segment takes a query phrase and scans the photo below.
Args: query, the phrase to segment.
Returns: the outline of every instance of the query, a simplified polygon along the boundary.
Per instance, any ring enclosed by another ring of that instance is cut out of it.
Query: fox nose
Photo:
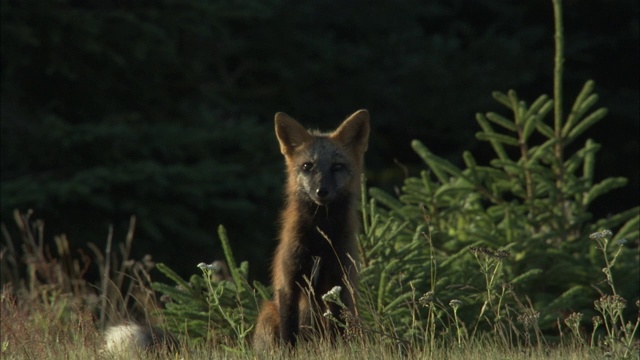
[[[322,187],[318,189],[317,188],[316,194],[318,197],[322,199],[327,197],[329,195],[329,191],[326,188]]]

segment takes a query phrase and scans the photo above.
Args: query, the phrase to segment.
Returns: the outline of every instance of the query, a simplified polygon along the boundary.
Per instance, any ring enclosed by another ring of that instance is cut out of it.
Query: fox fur
[[[334,132],[326,133],[306,130],[300,123],[283,113],[275,114],[275,131],[286,165],[285,207],[281,215],[281,227],[278,244],[272,264],[272,281],[274,292],[274,300],[263,303],[257,323],[254,338],[254,346],[257,350],[273,348],[279,344],[294,346],[301,337],[301,328],[309,329],[311,333],[333,339],[345,330],[321,315],[327,310],[341,323],[345,324],[345,313],[334,303],[322,301],[322,296],[336,286],[341,286],[340,299],[352,315],[357,315],[353,290],[357,285],[357,271],[356,267],[358,256],[356,237],[359,227],[357,212],[364,158],[368,146],[369,128],[369,113],[365,110],[359,110],[346,119]]]
[[[104,349],[105,353],[114,356],[134,356],[145,351],[158,351],[175,350],[178,344],[175,338],[170,334],[156,327],[146,327],[136,324],[131,323],[113,326],[108,328],[105,333],[105,344]]]

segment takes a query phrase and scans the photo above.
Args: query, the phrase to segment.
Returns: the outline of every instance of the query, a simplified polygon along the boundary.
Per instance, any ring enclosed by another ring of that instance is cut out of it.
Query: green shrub
[[[639,218],[637,207],[594,222],[588,208],[595,199],[627,183],[624,178],[609,178],[594,184],[595,155],[600,146],[588,139],[582,148],[569,152],[567,148],[579,134],[604,115],[605,111],[601,109],[587,115],[586,111],[597,97],[591,93],[594,83],[588,82],[576,101],[568,121],[560,131],[544,123],[545,116],[553,107],[553,101],[543,95],[529,107],[511,91],[508,95],[496,92],[493,96],[513,111],[513,120],[494,113],[476,116],[483,130],[476,135],[480,139],[489,141],[497,156],[488,166],[478,165],[471,153],[464,152],[466,168],[461,169],[434,154],[417,139],[412,145],[428,167],[419,176],[407,179],[397,198],[379,189],[369,189],[373,200],[367,210],[372,223],[364,239],[366,245],[377,234],[384,234],[390,228],[398,229],[386,242],[376,238],[377,248],[371,247],[365,259],[373,257],[385,266],[370,272],[375,279],[368,279],[367,263],[362,273],[363,282],[385,282],[388,299],[414,298],[428,292],[442,305],[459,298],[464,304],[457,313],[461,320],[475,334],[476,328],[497,329],[532,307],[540,311],[539,326],[544,332],[551,333],[557,319],[571,309],[594,313],[592,303],[598,292],[589,286],[601,283],[604,263],[589,236],[600,229],[619,229],[612,242],[628,239],[627,247],[637,247]],[[614,272],[623,298],[634,299],[638,298],[637,252],[622,247]],[[493,123],[515,134],[494,131]],[[518,150],[518,156],[512,156],[508,145]]]
[[[392,317],[395,330],[407,334],[416,333],[411,326],[418,316],[427,319],[429,330],[421,340],[433,340],[435,330],[446,331],[455,325],[458,343],[464,337],[472,340],[479,329],[487,330],[501,336],[509,343],[517,341],[532,342],[529,331],[533,330],[539,343],[541,334],[557,334],[556,321],[572,309],[593,314],[593,302],[601,291],[603,268],[617,279],[618,294],[627,299],[638,299],[638,257],[637,251],[640,219],[638,206],[600,220],[593,220],[590,211],[594,200],[627,183],[626,178],[610,177],[596,183],[595,160],[600,145],[588,138],[581,147],[577,143],[583,133],[606,115],[606,108],[592,110],[599,97],[593,91],[594,81],[588,81],[576,98],[566,120],[562,112],[563,36],[560,9],[556,2],[556,62],[553,100],[544,94],[530,104],[521,100],[513,90],[506,93],[494,92],[493,97],[511,112],[510,116],[492,112],[475,116],[482,130],[475,136],[491,145],[496,157],[486,165],[479,164],[470,151],[463,154],[465,167],[461,168],[434,154],[417,139],[412,142],[413,148],[427,166],[419,176],[407,178],[397,197],[375,188],[369,189],[372,199],[365,221],[364,246],[374,235],[388,233],[389,228],[398,229],[390,237],[364,248],[365,257],[384,265],[369,273],[366,262],[362,274],[363,283],[386,285],[384,290],[374,289],[388,299],[414,300],[422,295],[427,309],[407,317]],[[588,235],[602,229],[618,229],[611,241],[628,244],[617,249],[615,269],[604,263]],[[393,302],[389,300],[376,308],[379,313]],[[362,287],[365,296],[372,292],[369,287]],[[453,315],[444,304],[453,304]]]
[[[192,275],[187,282],[164,264],[157,264],[157,268],[170,279],[175,282],[175,286],[154,282],[151,287],[164,294],[165,308],[163,312],[166,326],[175,334],[186,335],[194,343],[206,342],[224,346],[240,346],[243,350],[248,336],[256,321],[260,303],[258,299],[270,297],[265,287],[256,281],[253,285],[248,283],[248,264],[245,260],[237,267],[224,227],[220,226],[217,231],[225,254],[226,262],[218,261],[211,264],[201,263],[197,265],[202,271],[202,275]]]

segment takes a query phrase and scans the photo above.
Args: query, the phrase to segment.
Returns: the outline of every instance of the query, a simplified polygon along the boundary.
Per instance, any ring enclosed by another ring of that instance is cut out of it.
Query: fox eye
[[[333,163],[331,167],[331,170],[334,171],[339,171],[344,169],[345,168],[345,164],[341,163]]]
[[[302,170],[305,171],[310,171],[313,167],[314,166],[313,163],[310,162],[306,162],[302,164]]]

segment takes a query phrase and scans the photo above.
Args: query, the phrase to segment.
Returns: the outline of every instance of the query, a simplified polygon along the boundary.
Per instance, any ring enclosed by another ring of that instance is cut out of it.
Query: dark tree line
[[[311,127],[330,128],[359,107],[371,110],[373,130],[367,161],[369,182],[390,190],[421,165],[408,143],[415,137],[458,164],[464,149],[483,151],[475,136],[474,113],[498,109],[490,96],[492,90],[516,89],[524,99],[552,92],[553,31],[550,1],[346,1],[171,1],[126,2],[114,1],[1,1],[1,202],[2,222],[10,225],[13,209],[32,209],[46,221],[49,235],[66,232],[78,247],[89,241],[102,244],[109,224],[115,224],[116,237],[124,238],[129,216],[138,216],[135,250],[191,273],[196,263],[220,257],[213,230],[221,223],[228,228],[239,260],[249,259],[254,271],[265,269],[273,245],[278,211],[281,205],[282,162],[273,133],[272,115],[283,110]],[[573,94],[591,77],[610,114],[591,135],[604,145],[599,159],[604,176],[629,176],[631,187],[608,197],[599,215],[629,207],[640,200],[638,162],[638,2],[632,1],[566,2],[567,94]]]

